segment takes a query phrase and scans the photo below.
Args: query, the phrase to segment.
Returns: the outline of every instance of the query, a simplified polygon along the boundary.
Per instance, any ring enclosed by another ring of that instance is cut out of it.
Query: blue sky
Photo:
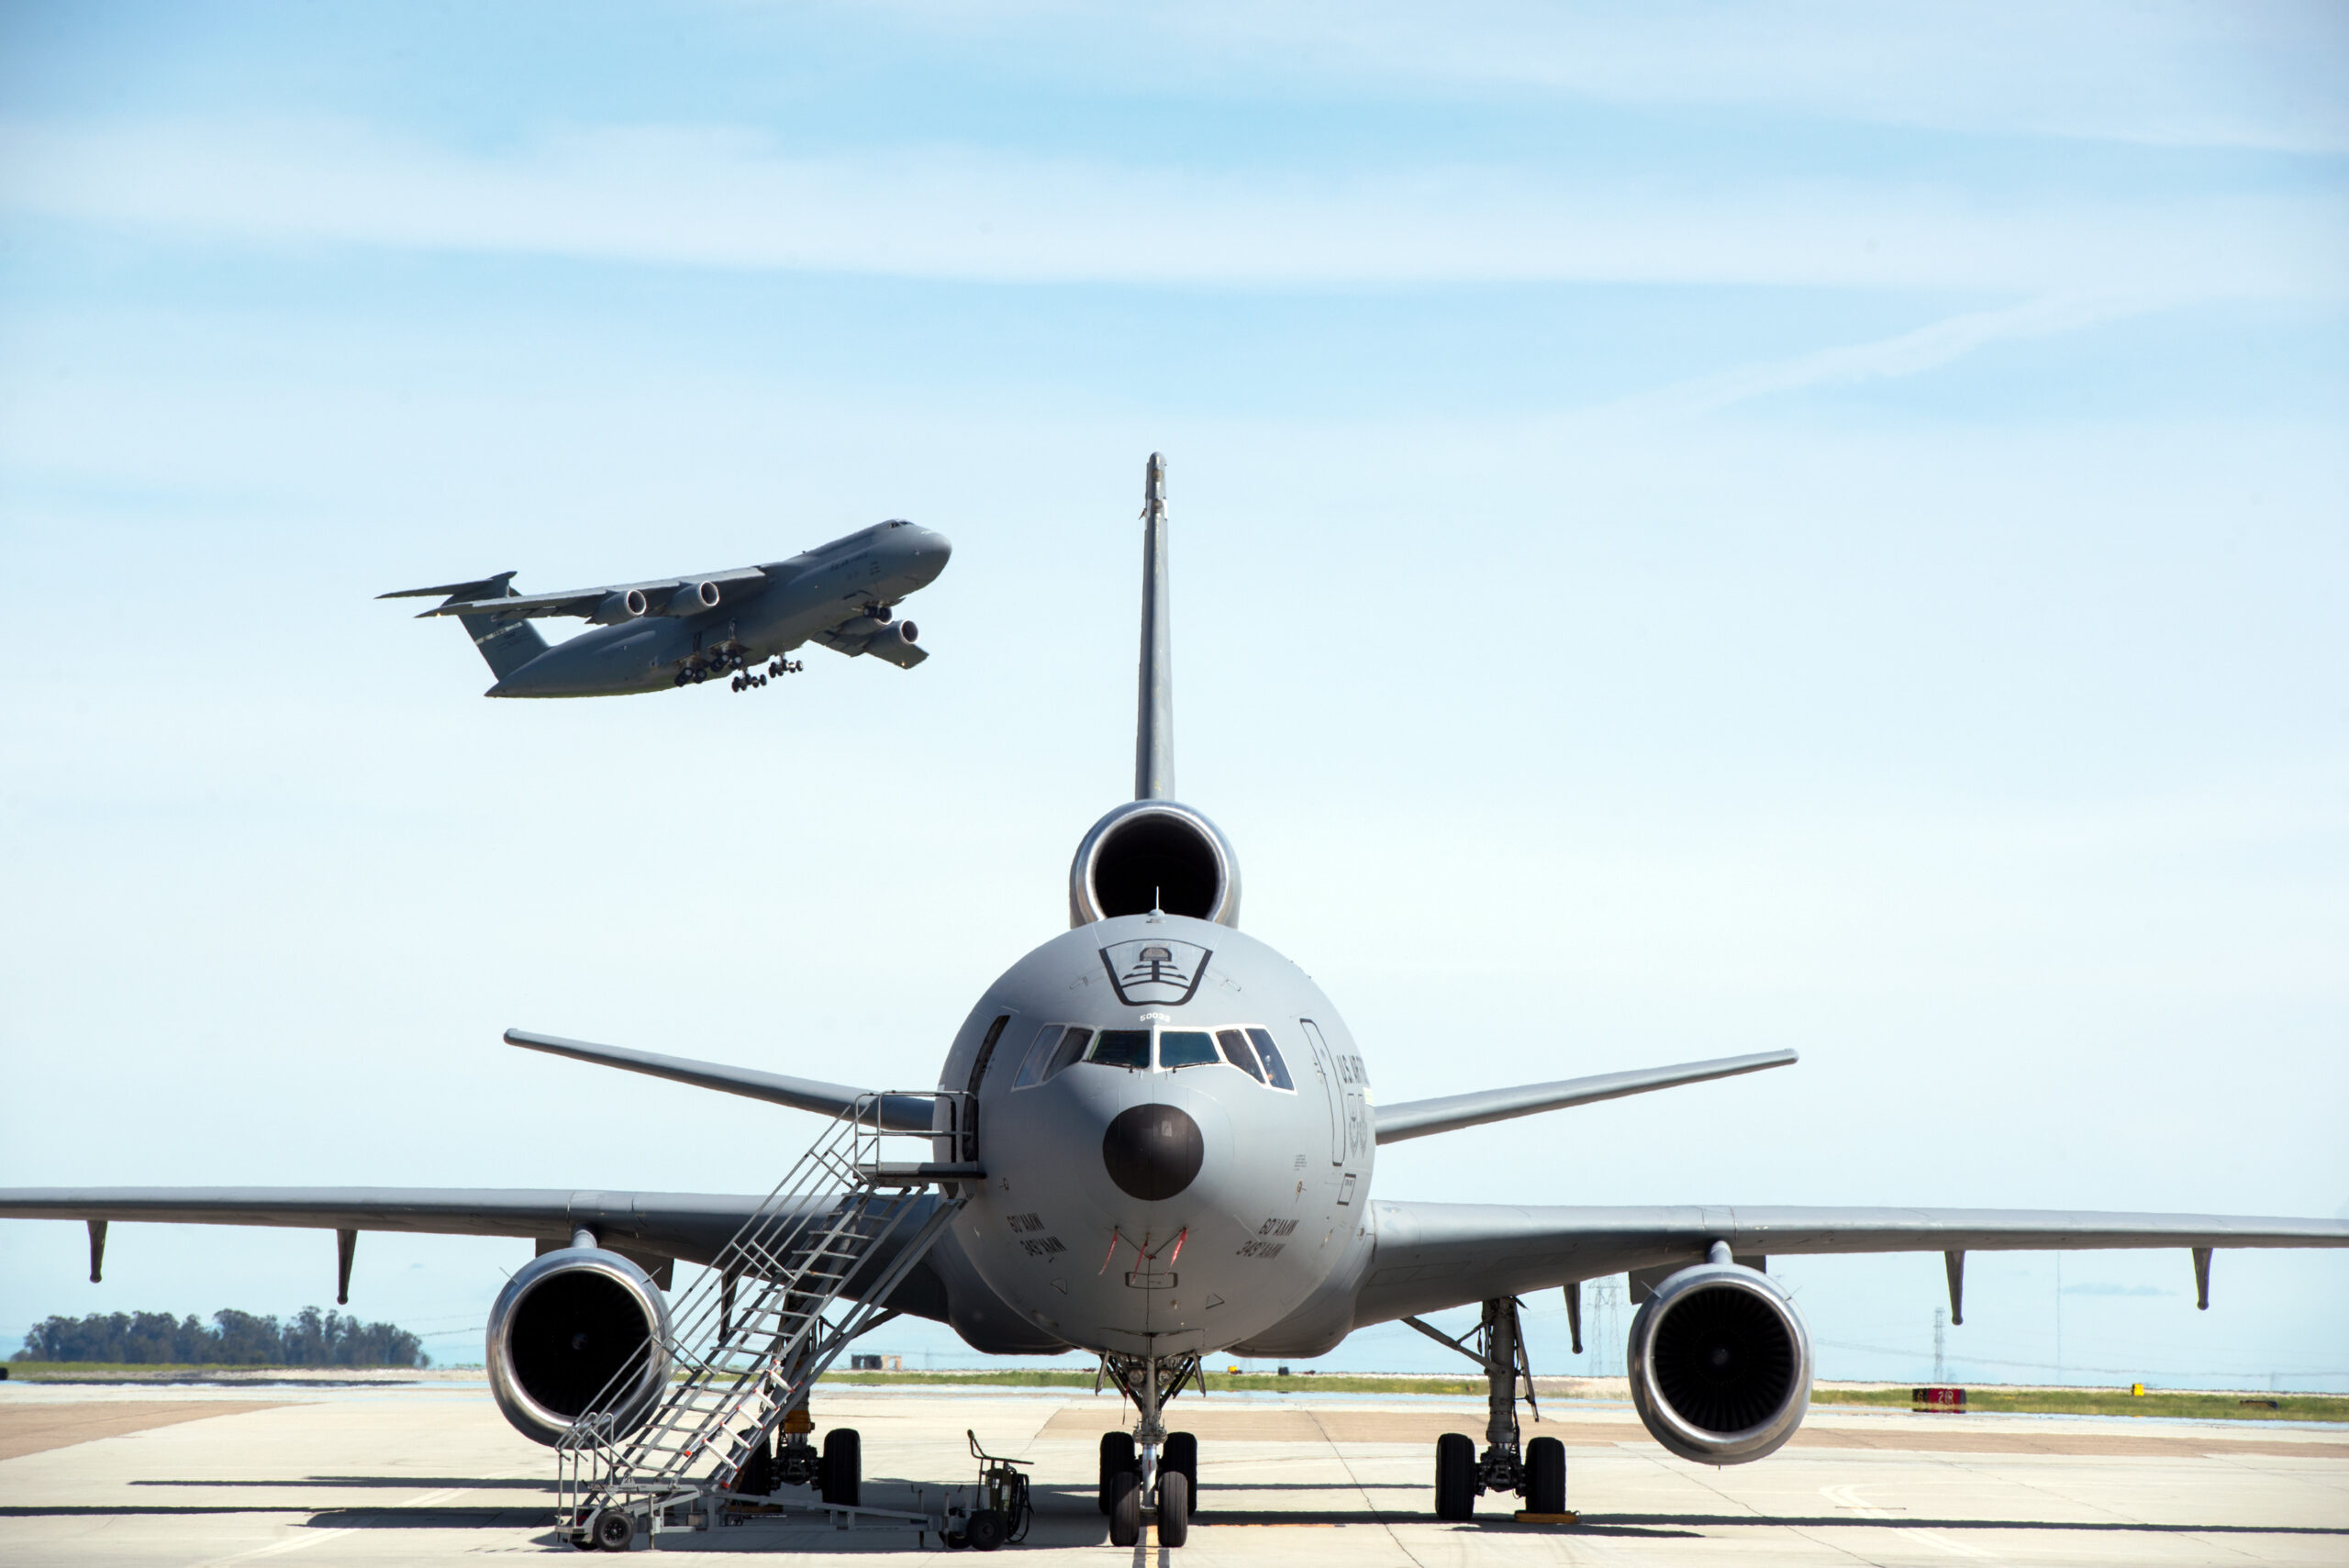
[[[1181,784],[1240,846],[1251,929],[1303,962],[1342,1006],[1387,1098],[1795,1044],[1800,1068],[1390,1150],[1383,1195],[1566,1202],[1904,1202],[2329,1215],[2349,1211],[2349,703],[2341,589],[2349,560],[2349,23],[2332,6],[1128,7],[1037,6],[19,6],[0,26],[0,532],[17,594],[6,633],[0,1184],[285,1182],[763,1189],[814,1130],[797,1118],[504,1050],[507,1024],[797,1070],[919,1084],[985,983],[1056,926],[1075,839],[1127,789],[1140,464],[1173,459]],[[540,589],[774,558],[888,515],[942,528],[959,552],[915,610],[938,657],[910,675],[815,655],[785,687],[583,704],[492,705],[463,640],[371,595],[514,566]],[[2180,1254],[2051,1257],[1974,1260],[1960,1375],[2034,1378],[2075,1373],[2349,1386],[2335,1331],[2349,1258],[2223,1255],[2207,1316]],[[324,1236],[119,1228],[105,1287],[83,1283],[78,1227],[0,1225],[0,1344],[50,1311],[299,1307],[332,1287]],[[1922,1373],[1940,1270],[1932,1258],[1787,1262],[1835,1376]],[[429,1327],[462,1360],[514,1243],[368,1238],[353,1307]],[[1433,1346],[1381,1330],[1333,1362],[1433,1366]],[[1537,1304],[1536,1361],[1568,1367],[1554,1296]]]

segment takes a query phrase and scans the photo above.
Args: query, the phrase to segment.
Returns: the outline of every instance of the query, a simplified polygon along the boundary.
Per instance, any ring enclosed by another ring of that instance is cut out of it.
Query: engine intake
[[[890,621],[886,619],[888,612],[885,609],[881,613],[883,623],[864,642],[860,651],[902,667],[910,667],[924,656],[918,648],[918,633],[917,624],[911,621]]]
[[[1666,1449],[1685,1459],[1710,1464],[1742,1463],[1765,1457],[1790,1439],[1807,1412],[1813,1362],[1807,1329],[1791,1299],[1764,1273],[1725,1261],[1698,1265],[1667,1277],[1641,1307],[1631,1329],[1627,1362],[1632,1403],[1648,1431]]]
[[[1127,803],[1100,818],[1079,845],[1070,873],[1071,925],[1075,928],[1115,916],[1160,911],[1236,926],[1241,895],[1236,856],[1219,830],[1198,811],[1164,800]]]
[[[661,607],[661,614],[674,617],[691,617],[717,607],[721,602],[721,592],[717,582],[704,581],[697,584],[684,584],[671,593]]]
[[[601,1248],[572,1248],[544,1253],[514,1275],[495,1299],[489,1318],[485,1357],[494,1397],[515,1429],[540,1443],[555,1444],[580,1416],[593,1410],[611,1414],[616,1431],[631,1431],[648,1417],[670,1378],[670,1326],[665,1297],[648,1274],[628,1259]]]

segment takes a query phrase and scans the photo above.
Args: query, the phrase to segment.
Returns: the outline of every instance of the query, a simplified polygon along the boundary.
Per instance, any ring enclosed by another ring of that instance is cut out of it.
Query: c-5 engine
[[[1730,1262],[1714,1262],[1684,1270],[1666,1278],[1636,1313],[1631,1330],[1626,1360],[1632,1403],[1648,1431],[1666,1449],[1689,1461],[1718,1465],[1751,1462],[1770,1454],[1790,1439],[1807,1412],[1813,1360],[1806,1327],[1790,1298],[1765,1273]]]
[[[1159,911],[1237,926],[1241,881],[1235,853],[1219,828],[1197,810],[1165,800],[1142,800],[1118,806],[1097,822],[1079,845],[1070,873],[1071,926],[1075,928],[1115,916]]]
[[[540,1255],[513,1276],[495,1301],[487,1325],[486,1362],[494,1398],[513,1427],[539,1442],[552,1445],[590,1406],[612,1415],[616,1431],[630,1431],[647,1418],[670,1378],[668,1308],[662,1292],[641,1268],[617,1252],[591,1247],[571,1247]]]

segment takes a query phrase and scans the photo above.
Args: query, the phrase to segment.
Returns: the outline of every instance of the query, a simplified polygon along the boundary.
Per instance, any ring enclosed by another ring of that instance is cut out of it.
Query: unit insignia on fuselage
[[[1149,939],[1115,944],[1100,950],[1101,959],[1120,1001],[1130,1006],[1155,1004],[1180,1006],[1190,1000],[1204,977],[1212,951],[1198,945],[1163,939]]]

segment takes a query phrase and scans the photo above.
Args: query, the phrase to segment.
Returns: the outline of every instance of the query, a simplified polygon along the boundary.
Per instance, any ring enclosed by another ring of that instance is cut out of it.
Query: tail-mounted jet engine
[[[647,1418],[670,1379],[668,1308],[662,1293],[648,1274],[629,1259],[601,1248],[572,1247],[542,1254],[513,1276],[493,1305],[487,1326],[486,1362],[493,1395],[508,1421],[526,1436],[549,1446],[558,1441],[577,1418],[592,1408],[612,1415],[615,1431],[630,1431]]]
[[[1070,872],[1071,926],[1076,928],[1115,916],[1160,911],[1238,926],[1240,872],[1230,845],[1215,825],[1195,809],[1165,800],[1139,800],[1117,807],[1097,821],[1080,843]]]
[[[1666,1449],[1689,1461],[1718,1465],[1751,1462],[1771,1454],[1792,1436],[1807,1412],[1813,1359],[1806,1327],[1789,1297],[1764,1273],[1725,1260],[1690,1267],[1666,1278],[1639,1309],[1631,1329],[1626,1361],[1632,1402],[1647,1430]]]

